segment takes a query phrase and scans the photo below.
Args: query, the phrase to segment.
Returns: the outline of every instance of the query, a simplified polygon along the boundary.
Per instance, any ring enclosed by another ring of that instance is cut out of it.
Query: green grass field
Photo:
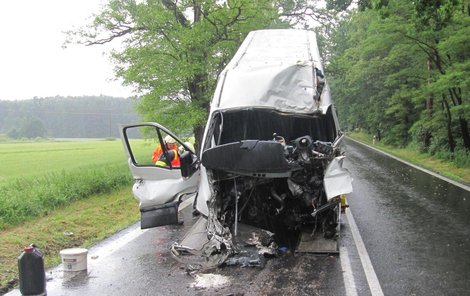
[[[20,223],[31,217],[42,216],[59,207],[65,206],[73,201],[88,197],[93,194],[108,192],[126,185],[130,185],[132,179],[130,175],[121,141],[81,141],[77,142],[4,143],[0,144],[0,230]]]
[[[19,143],[4,143],[0,144],[0,183],[13,178],[35,176],[43,175],[45,173],[61,172],[63,170],[70,171],[79,168],[87,167],[91,165],[105,165],[122,163],[126,163],[125,155],[121,141],[75,141],[73,142],[41,142]]]
[[[60,263],[59,250],[78,246],[87,247],[138,220],[139,214],[137,201],[132,197],[131,188],[132,180],[121,141],[97,141],[9,143],[0,143],[0,295],[17,285],[17,258],[23,247],[33,242],[39,246],[45,255],[46,268]],[[153,144],[143,141],[135,141],[138,145],[147,150],[150,159]],[[72,232],[73,236],[65,236],[64,232]]]

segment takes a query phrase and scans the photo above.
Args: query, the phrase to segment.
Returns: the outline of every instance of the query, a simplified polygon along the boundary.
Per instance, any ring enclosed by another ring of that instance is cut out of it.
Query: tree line
[[[339,117],[344,128],[351,130],[362,129],[389,144],[400,147],[410,146],[425,152],[452,160],[459,159],[457,163],[469,165],[470,137],[468,123],[470,116],[470,3],[466,0],[384,0],[380,1],[360,1],[356,9],[349,11],[340,5],[335,7],[344,12],[344,17],[335,24],[334,31],[325,47],[328,57],[328,71],[333,95],[339,111]],[[335,1],[347,3],[352,1]]]
[[[102,96],[64,97],[57,96],[55,97],[39,98],[17,101],[0,101],[0,134],[13,139],[29,138],[106,138],[110,137],[114,138],[119,136],[118,129],[119,124],[139,122],[140,120],[135,109],[136,100],[130,99]]]

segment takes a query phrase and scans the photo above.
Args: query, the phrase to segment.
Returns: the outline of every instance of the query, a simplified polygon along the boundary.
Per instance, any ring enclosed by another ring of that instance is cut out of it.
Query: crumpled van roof
[[[325,113],[331,104],[330,92],[326,82],[319,101],[313,100],[316,91],[315,68],[319,69],[323,74],[323,69],[317,44],[315,33],[311,31],[290,29],[251,31],[225,69],[221,72],[211,106],[212,111],[239,108],[271,108],[282,112],[297,113],[311,113],[318,112]]]

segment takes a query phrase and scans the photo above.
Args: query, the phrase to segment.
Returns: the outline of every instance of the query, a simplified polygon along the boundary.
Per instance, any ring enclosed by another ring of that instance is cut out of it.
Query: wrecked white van
[[[156,123],[144,123],[123,126],[121,133],[130,168],[135,178],[133,193],[140,202],[142,228],[178,223],[178,205],[186,195],[196,194],[194,207],[202,216],[184,240],[173,247],[174,256],[190,253],[208,257],[217,257],[216,264],[222,263],[237,251],[237,238],[246,236],[245,230],[261,229],[271,238],[262,244],[274,250],[280,246],[301,251],[337,252],[337,240],[341,204],[340,197],[352,191],[351,178],[348,171],[342,167],[341,133],[320,58],[314,33],[307,30],[256,30],[249,34],[233,58],[220,75],[211,106],[200,155],[196,155],[191,147],[166,128]],[[151,153],[156,145],[162,148],[160,158],[172,160],[176,151],[180,163],[162,162],[156,165]],[[163,139],[168,136],[177,140],[178,150],[167,149]],[[150,146],[143,138],[156,140]]]

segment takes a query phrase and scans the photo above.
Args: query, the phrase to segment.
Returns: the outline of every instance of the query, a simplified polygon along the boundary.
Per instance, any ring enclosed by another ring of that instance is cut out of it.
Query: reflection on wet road
[[[179,241],[195,221],[188,206],[181,214],[185,224],[157,228],[141,231],[137,224],[90,249],[87,272],[76,274],[72,278],[59,267],[49,272],[51,280],[47,283],[48,295],[349,295],[376,295],[373,291],[382,290],[385,295],[470,295],[470,202],[470,192],[449,184],[348,140],[347,157],[345,165],[351,172],[354,179],[354,191],[348,198],[353,218],[342,216],[340,256],[322,256],[286,253],[280,257],[268,260],[264,268],[245,268],[230,266],[208,270],[195,274],[189,274],[184,266],[171,257],[169,247],[175,241]],[[368,254],[378,281],[375,286],[370,282],[371,274],[364,265],[364,252]],[[366,251],[362,251],[355,245],[357,240],[353,235],[353,223],[349,220],[355,220]],[[19,295],[18,290],[9,295]]]

